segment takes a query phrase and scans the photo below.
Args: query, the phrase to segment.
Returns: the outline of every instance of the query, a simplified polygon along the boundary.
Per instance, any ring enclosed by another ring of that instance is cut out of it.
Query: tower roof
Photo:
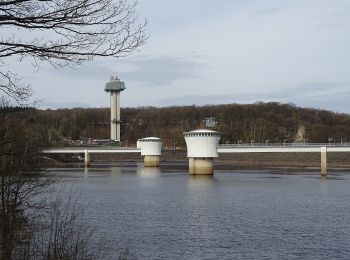
[[[160,138],[156,137],[145,137],[147,138],[138,139],[138,141],[143,142],[161,142],[162,140]]]
[[[114,77],[112,75],[110,81],[105,84],[105,91],[108,92],[120,92],[124,90],[125,90],[125,83],[121,81],[120,80],[118,77]]]
[[[190,132],[185,132],[183,133],[185,137],[202,136],[220,136],[220,133],[217,132],[212,130],[206,129],[196,129],[198,130],[188,131]]]

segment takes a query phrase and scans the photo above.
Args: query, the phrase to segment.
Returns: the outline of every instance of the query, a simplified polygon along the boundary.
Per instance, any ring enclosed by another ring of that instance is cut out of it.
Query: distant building
[[[299,125],[298,128],[298,130],[294,140],[295,143],[304,143],[305,141],[305,137],[306,129],[303,125]]]
[[[209,117],[205,118],[204,122],[205,126],[211,128],[211,127],[215,127],[218,123],[218,122],[215,117]]]

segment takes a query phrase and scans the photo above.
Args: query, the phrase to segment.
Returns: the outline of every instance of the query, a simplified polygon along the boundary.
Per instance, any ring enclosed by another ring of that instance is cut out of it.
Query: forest
[[[206,118],[214,118],[216,124],[210,128],[222,134],[221,143],[276,143],[307,142],[311,143],[346,142],[350,141],[350,115],[317,109],[297,107],[293,104],[282,104],[275,102],[265,103],[257,102],[253,104],[233,104],[198,106],[142,107],[121,109],[121,118],[123,122],[121,128],[121,135],[122,145],[133,146],[139,138],[154,136],[162,138],[166,148],[176,147],[181,148],[185,146],[183,136],[183,132],[201,128],[209,128],[206,124]],[[42,138],[41,143],[56,145],[60,143],[66,144],[65,140],[108,139],[110,134],[110,108],[72,108],[74,109],[43,110],[31,109],[25,112],[31,115],[27,118],[36,128]]]

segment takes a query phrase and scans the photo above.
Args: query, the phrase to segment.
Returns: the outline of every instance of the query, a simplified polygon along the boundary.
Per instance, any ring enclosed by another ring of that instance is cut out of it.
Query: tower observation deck
[[[120,117],[120,92],[126,89],[125,84],[125,83],[121,81],[118,77],[114,77],[112,75],[110,81],[105,84],[105,91],[110,93],[110,97],[111,117],[111,140],[120,141],[120,122],[121,124]]]

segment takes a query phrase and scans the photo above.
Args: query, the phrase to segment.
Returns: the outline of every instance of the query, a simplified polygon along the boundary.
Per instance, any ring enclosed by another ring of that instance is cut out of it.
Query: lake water
[[[95,226],[96,238],[103,237],[105,241],[106,259],[115,259],[126,247],[138,259],[350,259],[350,172],[341,172],[331,173],[326,181],[320,179],[318,170],[290,170],[286,169],[246,170],[234,170],[216,171],[213,177],[192,177],[186,174],[186,164],[174,166],[166,165],[159,168],[143,168],[142,164],[125,163],[118,165],[95,165],[88,169],[72,167],[61,169],[50,169],[49,173],[57,176],[66,183],[73,184],[75,189],[80,193],[82,203],[89,203],[85,219]]]

